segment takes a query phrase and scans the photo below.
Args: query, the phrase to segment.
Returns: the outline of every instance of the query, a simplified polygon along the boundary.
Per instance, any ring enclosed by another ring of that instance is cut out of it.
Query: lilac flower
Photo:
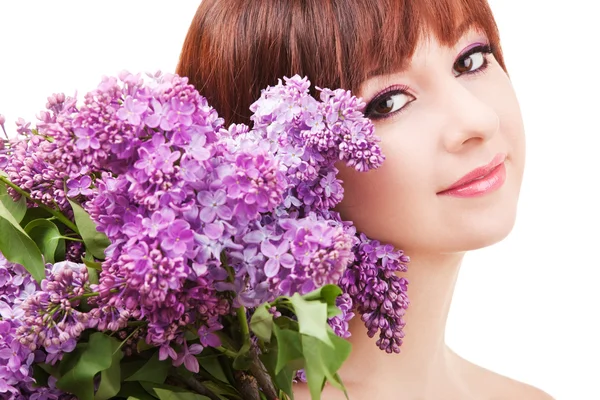
[[[168,117],[169,121],[173,124],[177,123],[186,126],[190,126],[192,123],[192,117],[191,117],[195,110],[194,104],[188,101],[175,98],[171,98],[170,107],[168,113]]]
[[[78,179],[70,179],[67,183],[67,188],[70,190],[67,192],[67,196],[74,197],[78,195],[89,196],[93,194],[93,192],[90,188],[91,183],[92,185],[92,180],[89,176],[85,175]]]
[[[79,300],[71,302],[67,299],[83,295],[88,283],[88,276],[86,268],[73,263],[56,264],[48,277],[42,281],[41,289],[26,299],[21,306],[25,313],[23,320],[24,324],[17,329],[16,336],[20,338],[21,343],[33,350],[39,347],[44,347],[51,353],[70,351],[75,347],[75,341],[86,328],[87,322],[87,315],[76,309]]]
[[[165,210],[157,211],[153,212],[150,218],[144,218],[142,221],[142,225],[147,229],[147,233],[149,238],[154,238],[163,230],[169,226],[169,224],[173,222],[175,217],[175,213],[170,209],[163,209]]]
[[[161,242],[161,247],[165,250],[170,252],[175,256],[183,255],[194,240],[194,234],[188,222],[181,220],[176,220],[167,228],[167,235]]]
[[[344,293],[336,299],[336,304],[342,313],[341,314],[330,319],[329,323],[333,330],[334,330],[335,334],[343,338],[348,338],[352,335],[349,331],[349,322],[354,316],[353,307],[353,303],[352,299],[348,293]]]
[[[170,357],[175,361],[178,357],[176,352],[168,343],[164,343],[166,344],[161,345],[159,351],[159,360],[165,360]]]
[[[172,168],[173,162],[179,158],[180,154],[179,152],[172,152],[160,136],[156,135],[149,146],[142,147],[138,149],[139,159],[134,166],[139,169],[143,170],[149,176],[153,175],[156,171],[161,170],[167,173],[172,172]]]
[[[201,326],[198,331],[198,335],[202,346],[207,347],[218,347],[222,345],[220,338],[213,332],[221,330],[223,326],[217,322],[212,322],[212,326],[208,327],[205,325]]]
[[[379,331],[379,338],[376,343],[378,347],[389,353],[399,353],[404,335],[403,329],[405,325],[403,317],[409,304],[407,293],[408,281],[396,275],[396,271],[406,271],[406,264],[410,259],[397,249],[394,254],[390,254],[390,247],[368,239],[365,235],[361,233],[360,238],[361,242],[356,249],[357,262],[345,271],[343,276],[340,280],[340,288],[350,295],[368,330],[368,334],[371,338]],[[383,260],[387,260],[384,267]]]
[[[217,216],[224,220],[229,220],[232,216],[231,208],[226,205],[227,195],[224,190],[219,190],[213,193],[208,191],[203,191],[198,194],[198,201],[203,207],[200,213],[200,219],[205,222],[208,223],[212,222]]]
[[[4,116],[5,115],[0,114],[0,127],[2,130],[7,140],[8,140],[8,136],[6,132],[4,124],[5,124],[6,120]],[[4,149],[3,148],[3,142],[1,147],[0,145],[0,150]]]
[[[203,134],[194,135],[188,148],[188,154],[194,158],[199,161],[203,161],[207,160],[210,156],[210,151],[205,147],[206,141],[206,136]]]
[[[184,349],[183,353],[178,355],[178,358],[174,361],[173,366],[179,366],[183,363],[190,372],[199,373],[199,364],[197,359],[194,355],[201,353],[203,349],[203,346],[199,344],[194,344],[188,347],[187,342],[184,342]]]
[[[147,271],[153,267],[153,261],[150,254],[150,248],[146,242],[141,241],[131,247],[127,253],[127,257],[132,261],[128,264],[128,268],[134,273],[142,276],[145,275]]]
[[[31,124],[31,123],[26,121],[22,118],[18,118],[16,122],[17,128],[17,133],[23,135],[27,135],[31,134],[31,129],[29,128]]]
[[[75,136],[78,138],[74,145],[80,150],[85,150],[89,148],[96,150],[100,148],[100,143],[93,130],[89,128],[77,128],[74,130]]]
[[[179,167],[179,175],[182,179],[190,184],[194,184],[198,182],[203,180],[206,175],[206,169],[204,166],[197,158],[187,157],[184,155],[181,160]],[[208,150],[206,150],[208,156],[204,159],[207,159],[209,154]]]
[[[131,124],[136,126],[140,124],[141,120],[141,116],[145,113],[148,107],[146,103],[140,101],[130,96],[126,97],[124,102],[124,106],[117,111],[117,116],[122,120],[126,120]]]
[[[268,241],[263,241],[261,244],[261,251],[268,259],[265,265],[265,273],[267,277],[273,277],[279,272],[280,266],[287,268],[293,268],[295,261],[292,255],[288,253],[289,247],[289,243],[287,240],[283,240],[277,247],[272,244]]]
[[[168,116],[170,110],[169,107],[170,107],[168,103],[163,105],[157,99],[152,99],[151,102],[154,113],[147,115],[144,121],[147,126],[154,128],[159,127],[167,132],[173,128],[173,124],[169,121]]]
[[[9,163],[9,159],[8,156],[1,154],[0,155],[0,170],[4,170],[8,164]]]
[[[38,393],[46,393],[57,399],[63,394],[53,386],[53,388],[37,388],[33,386],[33,364],[37,353],[32,352],[28,347],[21,344],[17,331],[23,324],[24,311],[22,305],[39,287],[21,265],[9,263],[0,252],[0,268],[2,278],[0,282],[0,297],[2,305],[0,312],[2,316],[0,323],[0,397],[10,399],[39,398]]]
[[[335,164],[341,161],[361,172],[377,168],[384,160],[371,123],[360,111],[365,104],[346,91],[322,89],[319,100],[310,95],[310,81],[296,76],[263,91],[252,107],[252,129],[243,124],[223,128],[223,121],[186,79],[172,74],[151,76],[152,84],[146,85],[139,76],[124,72],[117,78],[107,77],[76,106],[75,100],[57,94],[48,98],[48,111],[40,114],[37,136],[24,120],[18,126],[27,139],[10,145],[11,153],[4,168],[10,179],[36,199],[72,217],[67,197],[84,195],[82,204],[98,228],[111,240],[97,285],[87,282],[87,270],[61,264],[50,271],[41,288],[27,278],[25,270],[0,268],[0,314],[11,321],[0,343],[0,375],[16,363],[15,353],[26,366],[33,348],[49,363],[59,362],[64,353],[72,350],[83,329],[108,330],[125,339],[131,332],[128,323],[142,320],[143,326],[123,349],[134,352],[137,339],[159,348],[159,358],[198,372],[197,356],[204,347],[219,346],[218,334],[235,306],[255,307],[282,294],[305,293],[328,283],[338,283],[345,293],[337,300],[342,313],[329,321],[337,335],[348,337],[348,322],[357,310],[372,335],[379,334],[378,346],[386,351],[398,351],[401,342],[407,282],[395,274],[404,270],[407,259],[400,251],[356,235],[356,229],[331,210],[343,199],[343,188]],[[85,250],[79,243],[68,245],[66,259],[79,261]],[[31,382],[29,366],[26,373],[10,371],[12,382]],[[100,295],[85,302],[92,310],[82,311],[80,297],[93,291]],[[188,346],[185,336],[197,331],[200,343]],[[1,391],[13,393],[24,386],[9,382]],[[22,346],[12,350],[13,338]]]

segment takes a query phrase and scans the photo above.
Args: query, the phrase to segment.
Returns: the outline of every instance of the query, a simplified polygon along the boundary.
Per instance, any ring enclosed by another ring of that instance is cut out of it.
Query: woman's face
[[[394,74],[372,77],[363,83],[358,94],[367,102],[366,114],[372,119],[386,160],[381,168],[365,173],[359,173],[350,168],[340,166],[340,175],[345,191],[344,200],[337,208],[344,219],[353,221],[358,229],[374,239],[392,244],[410,254],[459,252],[487,246],[504,238],[510,231],[514,223],[525,158],[524,130],[518,103],[508,76],[489,51],[487,37],[473,29],[468,32],[452,47],[444,47],[435,39],[421,41],[407,69]],[[479,189],[493,187],[483,192],[463,188],[451,194],[441,193],[474,169],[490,164],[495,165],[503,159],[503,165],[476,185]],[[503,168],[506,177],[502,184]]]

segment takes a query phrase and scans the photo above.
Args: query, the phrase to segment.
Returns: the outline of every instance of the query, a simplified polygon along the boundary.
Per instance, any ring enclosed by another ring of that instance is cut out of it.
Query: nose
[[[443,130],[443,144],[446,150],[453,153],[460,152],[472,146],[487,142],[498,132],[500,124],[499,117],[493,106],[489,103],[490,97],[489,93],[483,96],[475,90],[455,80],[446,88],[449,95],[441,96],[440,105],[442,112],[445,116]]]

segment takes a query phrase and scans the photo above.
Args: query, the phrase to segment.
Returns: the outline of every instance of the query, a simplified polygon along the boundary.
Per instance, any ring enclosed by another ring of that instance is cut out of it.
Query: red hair
[[[307,76],[313,84],[320,87],[341,88],[357,91],[361,83],[372,73],[391,73],[405,66],[410,60],[420,39],[427,34],[432,34],[440,43],[450,46],[456,43],[468,27],[480,28],[487,36],[498,62],[505,69],[496,23],[486,0],[202,0],[187,34],[176,73],[187,78],[228,123],[249,123],[249,106],[260,97],[260,90],[276,83],[278,79],[296,74]]]

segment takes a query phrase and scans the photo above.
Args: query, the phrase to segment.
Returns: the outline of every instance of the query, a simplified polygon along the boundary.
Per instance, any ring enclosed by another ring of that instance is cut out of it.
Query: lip
[[[506,171],[504,163],[507,155],[499,152],[489,164],[477,168],[468,173],[444,190],[437,193],[440,195],[448,195],[460,197],[473,197],[485,194],[500,188],[503,184],[506,178]]]

